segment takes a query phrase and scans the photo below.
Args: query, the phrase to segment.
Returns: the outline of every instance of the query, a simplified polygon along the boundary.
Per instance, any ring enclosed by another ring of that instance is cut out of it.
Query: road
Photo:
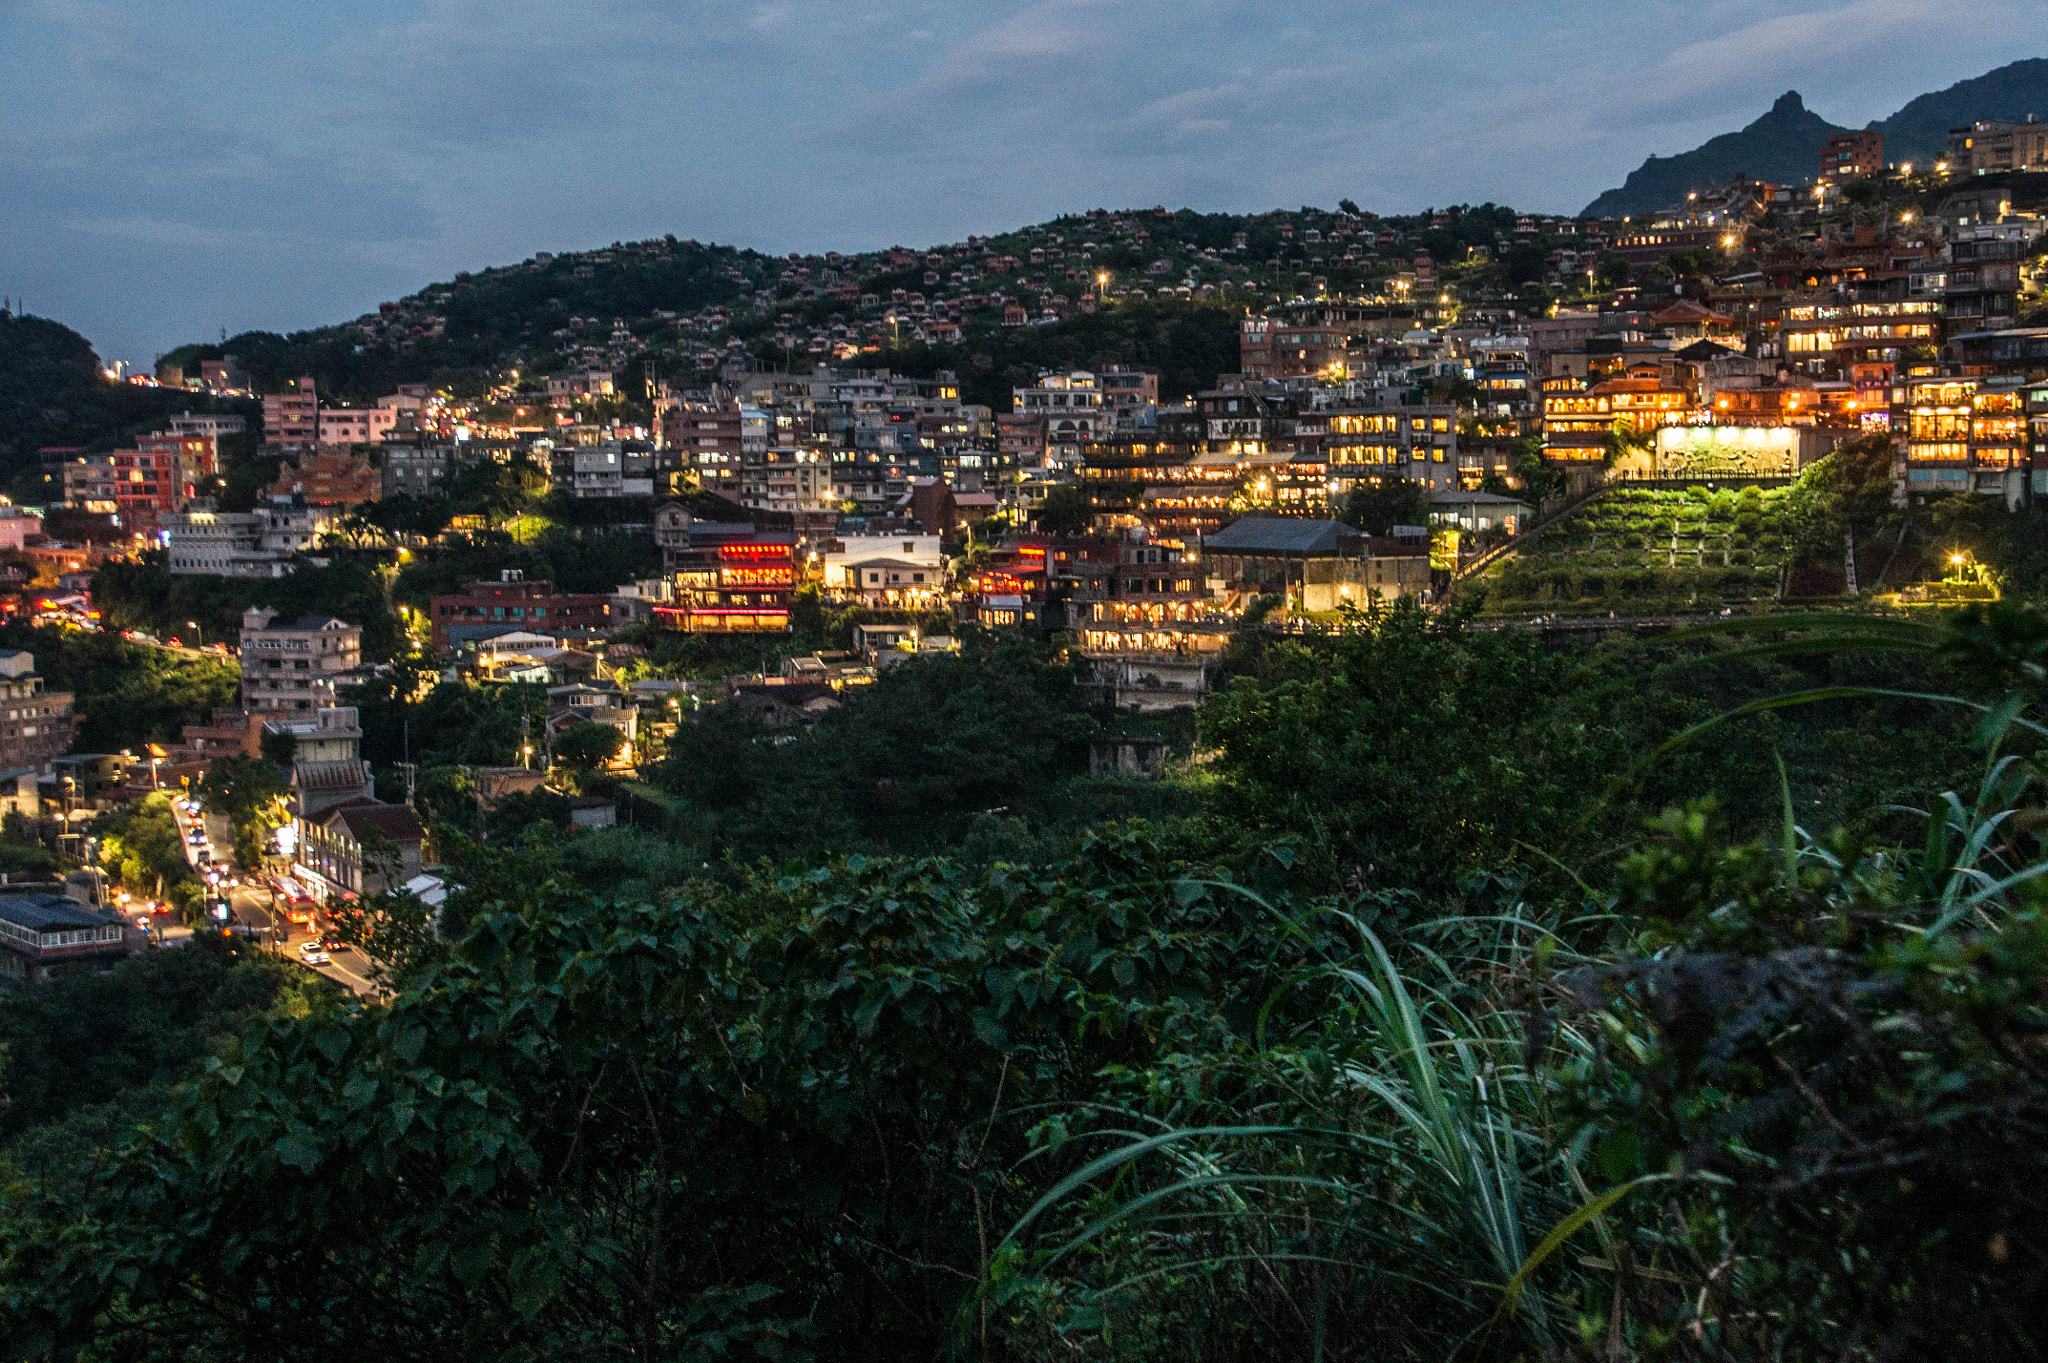
[[[313,925],[292,925],[281,910],[273,907],[275,898],[267,886],[244,884],[227,892],[231,921],[266,930],[266,939],[287,956],[364,998],[380,997],[381,992],[368,976],[368,963],[354,950],[345,947],[329,953],[329,962],[319,966],[306,965],[296,947],[313,937]],[[185,845],[185,856],[196,872],[204,872],[198,858],[202,846],[206,848],[213,866],[228,866],[231,862],[232,830],[226,818],[208,811],[196,819],[179,807],[175,814]],[[204,844],[194,844],[188,835],[195,829],[204,834]]]
[[[281,909],[273,908],[273,896],[267,888],[246,886],[234,888],[230,896],[230,910],[237,921],[268,930],[268,939],[278,945],[282,953],[293,959],[299,959],[298,945],[314,937],[311,925],[291,925]],[[309,968],[336,981],[359,996],[374,998],[381,992],[367,976],[368,964],[354,950],[345,947],[330,952],[328,964]]]

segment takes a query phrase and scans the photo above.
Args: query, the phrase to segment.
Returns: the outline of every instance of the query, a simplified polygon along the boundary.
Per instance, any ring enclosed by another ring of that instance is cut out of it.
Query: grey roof
[[[54,929],[99,927],[119,921],[114,915],[90,909],[64,896],[46,893],[0,894],[0,918],[25,928],[38,931]]]
[[[1358,549],[1365,536],[1361,532],[1338,521],[1248,516],[1237,520],[1203,541],[1204,551],[1335,555],[1342,549]]]
[[[1528,506],[1529,504],[1515,497],[1490,493],[1478,490],[1446,490],[1432,493],[1430,498],[1432,505],[1513,505]]]
[[[303,791],[334,791],[360,789],[371,784],[368,764],[359,758],[327,761],[298,763],[294,765],[290,783]]]

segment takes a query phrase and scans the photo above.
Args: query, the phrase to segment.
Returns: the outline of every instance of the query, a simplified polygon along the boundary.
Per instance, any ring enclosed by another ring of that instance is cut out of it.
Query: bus
[[[307,924],[311,922],[316,903],[309,893],[296,881],[288,876],[279,875],[274,882],[277,900],[288,922],[295,924]]]

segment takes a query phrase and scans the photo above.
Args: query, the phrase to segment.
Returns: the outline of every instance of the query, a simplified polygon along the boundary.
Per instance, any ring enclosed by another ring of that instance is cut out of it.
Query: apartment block
[[[240,641],[242,668],[241,700],[244,710],[320,710],[337,705],[337,687],[350,682],[361,665],[361,629],[333,617],[309,616],[281,622],[272,608],[252,607],[244,613]]]

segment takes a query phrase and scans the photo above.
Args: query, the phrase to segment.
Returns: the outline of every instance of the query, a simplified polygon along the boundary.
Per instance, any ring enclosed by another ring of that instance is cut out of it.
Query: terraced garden
[[[1791,489],[1620,489],[1611,491],[1483,574],[1487,615],[1515,616],[1564,609],[1583,613],[1666,614],[1768,604],[1777,594],[1788,549]]]

